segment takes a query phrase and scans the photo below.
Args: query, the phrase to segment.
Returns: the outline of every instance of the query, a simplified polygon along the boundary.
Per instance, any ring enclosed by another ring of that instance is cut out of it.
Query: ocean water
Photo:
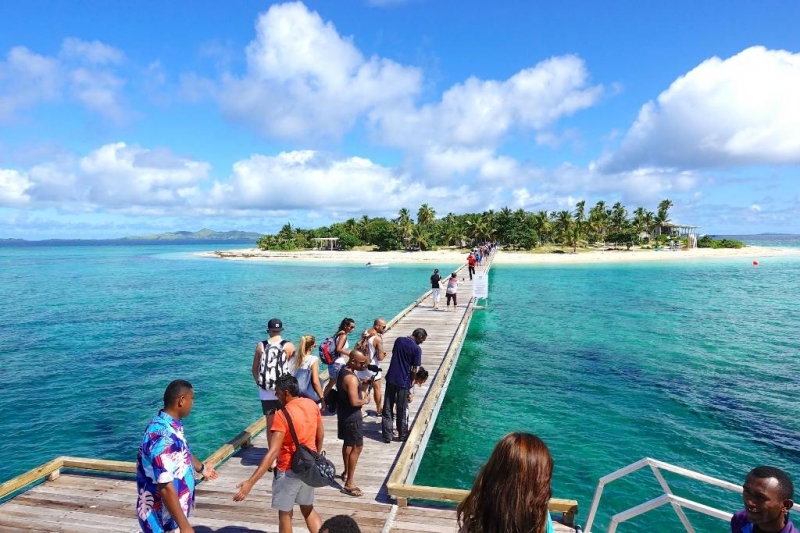
[[[752,466],[763,463],[778,465],[800,480],[800,427],[795,412],[800,373],[798,366],[800,304],[794,296],[800,275],[800,258],[761,258],[757,268],[748,259],[660,264],[590,265],[492,268],[488,309],[477,312],[416,482],[466,489],[498,439],[511,430],[535,432],[547,442],[555,458],[554,495],[578,500],[584,522],[598,478],[647,455],[737,483]],[[134,461],[142,430],[160,406],[164,385],[178,377],[190,380],[196,388],[196,404],[187,424],[187,433],[197,455],[207,455],[261,415],[249,371],[254,349],[268,317],[280,316],[286,324],[286,337],[296,341],[301,334],[330,335],[344,316],[353,316],[359,328],[379,315],[391,318],[425,290],[432,265],[366,269],[359,265],[251,263],[195,258],[191,252],[209,249],[206,245],[97,246],[0,246],[0,433],[0,482],[62,454]],[[606,487],[596,531],[603,531],[611,515],[660,494],[652,474],[645,472]],[[740,497],[666,475],[675,491],[730,510],[740,507]],[[669,507],[624,524],[618,531],[683,531]],[[798,236],[744,236],[750,244],[800,248]],[[687,511],[698,531],[726,531],[726,524]]]
[[[332,335],[344,316],[355,318],[357,327],[370,326],[375,316],[393,317],[426,290],[432,265],[372,269],[342,264],[287,264],[226,261],[193,257],[192,252],[208,250],[208,245],[0,246],[0,299],[3,308],[0,323],[0,435],[0,481],[4,481],[60,455],[69,455],[134,461],[139,440],[148,421],[160,409],[164,387],[175,378],[188,379],[195,387],[195,405],[187,424],[187,435],[197,456],[206,456],[262,415],[250,372],[256,342],[266,337],[264,326],[273,315],[284,319],[284,337],[297,341],[302,334]]]
[[[492,269],[488,309],[475,313],[461,357],[415,480],[417,484],[466,488],[504,433],[523,430],[537,434],[547,443],[555,460],[554,496],[579,500],[581,522],[585,521],[599,478],[647,456],[736,483],[742,482],[747,472],[759,463],[780,466],[800,481],[800,421],[797,416],[800,302],[796,289],[800,280],[800,258],[763,258],[756,268],[749,259],[686,263],[521,267],[499,266]],[[606,486],[594,530],[605,532],[610,516],[662,494],[649,468]],[[676,493],[731,512],[741,508],[741,496],[666,473],[665,477]],[[674,511],[668,506],[621,525],[619,531],[684,531]],[[687,510],[697,531],[727,531],[727,524]],[[800,239],[768,237],[769,242],[781,242],[782,247],[800,247]],[[747,237],[751,244],[766,244],[761,237]]]

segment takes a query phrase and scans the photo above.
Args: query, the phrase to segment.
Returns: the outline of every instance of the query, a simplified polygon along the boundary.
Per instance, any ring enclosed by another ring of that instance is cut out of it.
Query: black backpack
[[[277,345],[272,345],[266,340],[261,341],[262,351],[259,365],[258,380],[259,387],[266,390],[274,390],[276,381],[281,377],[290,373],[289,366],[284,347],[288,340],[283,340]]]

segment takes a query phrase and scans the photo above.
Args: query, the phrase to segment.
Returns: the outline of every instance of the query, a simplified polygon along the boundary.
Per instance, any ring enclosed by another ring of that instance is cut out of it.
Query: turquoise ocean
[[[748,259],[605,265],[496,266],[491,270],[489,307],[477,312],[416,480],[420,484],[466,488],[500,436],[519,429],[539,434],[547,443],[555,459],[554,496],[578,499],[584,522],[599,477],[647,456],[737,483],[756,464],[774,464],[800,481],[800,423],[795,413],[800,374],[796,361],[800,345],[800,302],[796,296],[800,272],[800,257],[761,258],[757,267]],[[286,324],[285,336],[296,341],[301,334],[330,335],[344,316],[354,317],[359,328],[379,315],[391,318],[425,290],[432,265],[365,269],[362,265],[235,262],[195,257],[195,251],[241,247],[246,245],[0,245],[0,435],[0,482],[62,454],[133,461],[143,428],[158,409],[165,384],[179,376],[195,384],[196,402],[186,430],[196,454],[205,456],[257,418],[260,411],[249,370],[256,342],[263,338],[266,319],[279,315]],[[646,471],[607,486],[595,531],[603,531],[611,515],[659,495],[653,474]],[[675,492],[732,511],[741,506],[739,496],[666,475]],[[674,512],[667,507],[621,526],[620,531],[682,531]],[[744,236],[749,244],[800,248],[799,236]],[[726,524],[686,511],[698,531],[726,531]]]

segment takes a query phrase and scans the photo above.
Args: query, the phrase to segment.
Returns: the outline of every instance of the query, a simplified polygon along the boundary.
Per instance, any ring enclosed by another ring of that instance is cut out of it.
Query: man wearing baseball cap
[[[291,342],[282,339],[281,334],[283,327],[282,320],[275,318],[268,320],[267,329],[269,338],[258,343],[256,347],[252,367],[252,373],[258,387],[263,413],[266,417],[266,424],[268,440],[270,435],[274,415],[276,410],[281,407],[276,395],[274,385],[279,373],[288,373],[288,366],[280,369],[266,368],[269,359],[268,354],[277,354],[284,364],[293,355],[295,348]]]

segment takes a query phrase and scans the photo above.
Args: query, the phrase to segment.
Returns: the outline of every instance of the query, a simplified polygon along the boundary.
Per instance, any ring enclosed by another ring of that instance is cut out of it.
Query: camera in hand
[[[375,365],[371,364],[367,366],[367,369],[372,372],[380,372],[381,370],[381,368],[377,365]]]

